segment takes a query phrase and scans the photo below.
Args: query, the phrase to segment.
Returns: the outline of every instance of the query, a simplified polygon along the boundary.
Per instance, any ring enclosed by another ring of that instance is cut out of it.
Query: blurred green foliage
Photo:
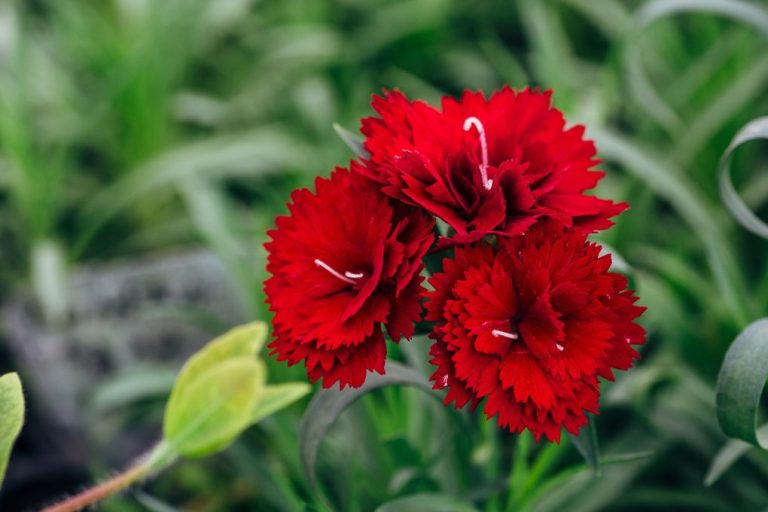
[[[633,206],[602,238],[626,260],[644,306],[651,339],[639,367],[603,388],[603,413],[596,419],[605,456],[651,450],[653,456],[617,462],[595,479],[570,444],[515,446],[516,440],[477,415],[451,411],[410,388],[384,388],[363,398],[337,421],[320,451],[316,473],[326,498],[342,511],[367,511],[404,496],[434,494],[435,504],[457,499],[483,510],[500,511],[510,502],[538,511],[646,510],[762,510],[768,508],[768,455],[753,449],[712,487],[702,485],[710,460],[724,441],[714,413],[714,382],[728,344],[743,327],[768,309],[768,244],[738,226],[725,212],[717,192],[717,162],[734,134],[751,119],[768,111],[767,7],[756,0],[751,11],[738,1],[542,0],[279,0],[20,0],[0,4],[0,295],[32,283],[52,323],[66,311],[66,273],[93,261],[131,258],[203,242],[225,262],[254,318],[266,318],[262,294],[265,231],[285,208],[290,191],[353,157],[331,127],[334,121],[353,132],[369,110],[370,95],[390,86],[431,102],[468,87],[488,92],[503,85],[553,88],[555,103],[571,121],[585,123],[605,161],[600,194]],[[297,405],[252,429],[222,456],[177,467],[137,495],[108,502],[105,511],[166,510],[164,502],[186,510],[321,510],[326,506],[300,469],[296,438],[302,407]],[[758,212],[768,210],[768,158],[759,141],[738,150],[733,159],[733,177],[747,204]],[[133,402],[117,421],[124,427],[159,424],[162,401]],[[396,355],[427,374],[425,339],[394,349]],[[91,464],[95,473],[105,468],[97,449],[105,431],[94,426]],[[269,371],[279,382],[302,375],[272,362]],[[724,6],[718,14],[695,10],[716,4]],[[507,492],[513,465],[515,491]]]

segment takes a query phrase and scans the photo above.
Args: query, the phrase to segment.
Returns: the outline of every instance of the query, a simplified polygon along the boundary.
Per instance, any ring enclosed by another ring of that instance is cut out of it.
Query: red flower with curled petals
[[[610,256],[599,256],[600,246],[587,242],[585,233],[549,221],[536,224],[525,236],[499,239],[495,247],[485,242],[457,248],[454,259],[444,259],[444,270],[429,279],[434,290],[427,294],[427,319],[437,323],[433,332],[432,362],[438,369],[432,376],[436,389],[449,388],[445,403],[460,407],[470,403],[473,409],[485,398],[484,411],[487,417],[497,416],[500,425],[518,433],[527,428],[539,439],[542,435],[559,442],[561,427],[575,434],[587,421],[585,412],[597,413],[599,400],[598,376],[612,380],[614,369],[627,370],[639,355],[631,346],[645,343],[645,330],[634,321],[645,309],[638,306],[624,276],[610,272]]]
[[[613,223],[609,220],[628,206],[584,194],[598,183],[604,173],[592,169],[598,162],[593,142],[583,139],[584,128],[580,125],[566,130],[563,115],[550,104],[550,92],[542,93],[526,89],[518,93],[505,87],[487,99],[480,93],[465,92],[460,100],[443,98],[441,111],[421,101],[411,102],[400,92],[387,92],[384,97],[374,97],[372,105],[380,116],[363,119],[361,131],[366,136],[365,145],[370,157],[352,165],[354,170],[380,183],[384,192],[397,199],[423,208],[446,222],[455,231],[450,239],[441,239],[439,247],[476,242],[489,234],[512,236],[521,234],[540,218],[555,219],[567,226],[576,226],[588,231],[604,230]]]
[[[340,167],[328,179],[316,178],[316,194],[304,189],[293,192],[289,215],[276,218],[276,228],[268,233],[273,240],[264,245],[269,253],[267,269],[271,276],[265,283],[267,300],[274,315],[273,323],[275,340],[271,343],[272,353],[291,365],[303,361],[312,382],[322,378],[324,388],[339,382],[341,387],[362,385],[369,370],[383,373],[386,349],[382,325],[394,341],[413,336],[413,324],[421,319],[422,277],[422,259],[434,241],[433,221],[416,209],[391,200],[379,191],[373,182]]]

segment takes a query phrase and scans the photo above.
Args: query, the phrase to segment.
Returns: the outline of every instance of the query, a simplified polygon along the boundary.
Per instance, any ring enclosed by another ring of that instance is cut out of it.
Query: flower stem
[[[529,431],[524,431],[517,436],[516,448],[513,459],[513,465],[510,473],[509,482],[509,496],[506,508],[507,512],[513,512],[517,510],[521,504],[522,492],[525,483],[528,477],[529,468],[528,459],[533,442],[533,437]]]
[[[109,497],[119,493],[130,487],[149,473],[151,467],[145,457],[141,462],[134,466],[110,479],[79,494],[65,500],[57,504],[45,508],[40,512],[75,512]]]

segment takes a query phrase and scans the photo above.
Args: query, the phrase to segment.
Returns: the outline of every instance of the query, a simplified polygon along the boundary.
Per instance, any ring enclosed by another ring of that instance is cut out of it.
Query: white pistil
[[[317,266],[322,268],[328,272],[335,277],[341,280],[350,284],[356,284],[356,279],[359,279],[363,277],[363,273],[353,273],[348,271],[343,274],[340,273],[324,262],[319,259],[315,259],[314,262]]]
[[[514,340],[518,339],[518,334],[514,333],[510,333],[505,331],[497,330],[499,329],[495,329],[490,333],[495,337],[502,337]]]
[[[563,352],[565,347],[558,343],[556,343],[556,347],[558,351]]]
[[[493,180],[488,179],[487,173],[488,165],[488,152],[486,135],[483,124],[477,117],[472,116],[465,119],[463,127],[464,131],[468,131],[473,127],[478,131],[480,140],[482,155],[482,161],[480,168],[481,177],[483,185],[486,190],[490,190],[493,184]]]

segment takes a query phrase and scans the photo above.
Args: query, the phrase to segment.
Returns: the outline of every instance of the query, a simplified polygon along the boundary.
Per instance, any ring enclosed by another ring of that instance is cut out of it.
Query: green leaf
[[[672,108],[667,105],[649,81],[643,69],[640,51],[641,46],[636,41],[638,33],[651,24],[667,16],[684,13],[707,13],[720,15],[750,26],[768,37],[768,11],[761,6],[740,0],[655,0],[646,3],[638,10],[633,19],[635,35],[629,39],[635,43],[626,45],[627,53],[624,59],[629,77],[630,89],[648,113],[667,129],[674,132],[682,126],[682,122]]]
[[[410,368],[395,362],[387,362],[384,375],[369,374],[363,386],[359,388],[350,388],[339,390],[331,388],[322,390],[316,394],[307,409],[302,422],[299,439],[299,453],[303,470],[310,480],[313,486],[317,483],[314,469],[318,450],[321,442],[331,426],[344,411],[348,407],[356,400],[367,393],[382,387],[394,385],[410,385],[421,389],[431,395],[435,395],[430,384],[422,375]]]
[[[654,0],[643,5],[636,15],[635,23],[641,27],[647,26],[657,20],[670,15],[682,13],[707,13],[720,15],[751,26],[768,37],[768,12],[760,5],[742,0]]]
[[[588,413],[588,423],[580,432],[578,436],[570,434],[569,435],[574,445],[585,460],[592,469],[596,476],[600,476],[600,463],[601,465],[597,434],[594,422],[594,416]]]
[[[596,141],[601,157],[621,163],[626,170],[641,180],[660,197],[666,199],[669,203],[691,227],[696,234],[705,245],[708,261],[718,287],[718,292],[728,306],[730,312],[737,321],[746,323],[751,316],[751,305],[744,298],[748,296],[742,273],[718,217],[713,214],[714,208],[706,199],[698,186],[684,176],[680,169],[646,150],[633,144],[621,135],[610,130],[590,129],[588,135]]]
[[[704,150],[713,137],[729,125],[735,119],[739,119],[742,112],[763,96],[768,78],[768,55],[761,58],[756,59],[742,71],[731,78],[726,88],[722,90],[714,100],[705,107],[697,110],[695,116],[690,117],[689,126],[677,139],[675,150],[672,156],[681,166],[688,168],[693,160]]]
[[[369,153],[364,147],[362,138],[358,135],[347,130],[337,123],[333,123],[333,128],[345,144],[354,152],[356,156],[364,158],[369,158]]]
[[[243,301],[247,304],[249,311],[257,312],[261,301],[259,297],[261,286],[257,276],[253,271],[253,260],[243,246],[241,234],[242,230],[238,229],[229,199],[224,194],[219,183],[207,178],[191,176],[179,184],[179,190],[186,204],[190,220],[208,245],[222,261],[234,280],[242,285],[237,287],[237,291],[241,293]]]
[[[89,405],[89,413],[96,415],[102,415],[114,411],[120,411],[141,400],[163,398],[167,397],[176,379],[176,371],[168,368],[159,367],[155,365],[142,366],[137,364],[110,378],[103,383],[95,390]]]
[[[607,254],[611,256],[611,270],[620,273],[627,275],[631,275],[633,271],[632,267],[629,264],[615,248],[604,242],[600,242],[601,248],[600,256]]]
[[[65,257],[59,245],[52,241],[46,240],[37,243],[33,249],[31,267],[31,277],[35,296],[41,305],[45,318],[49,322],[58,322],[64,318],[67,310],[67,286]]]
[[[125,173],[122,178],[99,192],[82,205],[80,212],[83,226],[75,246],[75,255],[81,253],[87,246],[91,239],[107,222],[142,198],[165,190],[193,176],[254,175],[275,172],[282,169],[303,165],[310,158],[306,146],[279,128],[273,126],[246,133],[222,135],[174,147],[136,168]]]
[[[309,393],[312,388],[308,383],[294,382],[268,386],[263,389],[261,396],[253,411],[250,423],[254,424],[297,401]]]
[[[739,130],[722,156],[719,166],[719,181],[721,197],[725,205],[734,217],[744,228],[761,237],[768,238],[768,225],[753,213],[737,193],[731,180],[730,171],[730,163],[733,152],[741,145],[747,142],[762,139],[768,139],[768,117],[762,117],[752,121]]]
[[[164,441],[174,453],[189,457],[200,457],[212,454],[226,447],[244,430],[251,425],[252,412],[256,406],[264,386],[265,370],[263,363],[249,356],[242,356],[229,359],[214,366],[186,384],[187,388],[179,394],[180,398],[167,407],[164,425]]]
[[[753,446],[743,441],[736,439],[732,439],[727,441],[714,457],[705,477],[704,482],[705,486],[710,486],[717,482],[736,462],[750,450]],[[768,429],[761,434],[768,434]],[[765,427],[760,428],[765,430]]]
[[[16,373],[10,373],[0,377],[0,485],[2,484],[13,445],[21,430],[24,420],[24,409],[25,411],[24,399],[20,379]]]
[[[260,351],[266,339],[267,333],[267,325],[263,322],[254,322],[237,327],[214,339],[189,359],[182,369],[174,386],[166,410],[176,409],[179,402],[184,400],[189,390],[203,374],[217,365],[230,359],[238,358],[246,356],[252,358]]]
[[[757,418],[760,400],[768,375],[768,319],[762,319],[752,323],[739,334],[728,350],[719,374],[716,391],[717,416],[723,432],[729,436],[763,448],[768,450],[768,432],[757,430]]]
[[[170,506],[151,495],[138,490],[134,490],[131,495],[144,507],[150,512],[181,512],[181,510]]]
[[[375,512],[477,512],[476,508],[457,499],[457,498],[444,494],[440,494],[422,493],[404,497],[393,500],[382,505],[375,509]]]

